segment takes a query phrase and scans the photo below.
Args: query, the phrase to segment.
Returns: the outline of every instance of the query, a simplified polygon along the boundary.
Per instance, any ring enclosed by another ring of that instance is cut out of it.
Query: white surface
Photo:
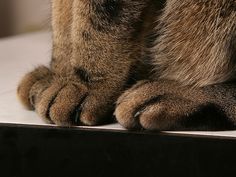
[[[51,47],[51,35],[48,33],[35,33],[27,35],[0,40],[0,123],[21,124],[33,125],[52,126],[56,126],[46,124],[42,121],[36,113],[29,111],[25,110],[19,103],[16,96],[16,92],[17,84],[21,78],[26,72],[31,71],[35,67],[40,64],[45,64],[49,63],[50,59]],[[221,131],[217,132],[167,132],[170,133],[183,134],[206,135],[228,137],[236,137],[236,131]],[[100,129],[124,130],[120,125],[116,124],[111,124],[111,125],[92,127],[89,128]]]

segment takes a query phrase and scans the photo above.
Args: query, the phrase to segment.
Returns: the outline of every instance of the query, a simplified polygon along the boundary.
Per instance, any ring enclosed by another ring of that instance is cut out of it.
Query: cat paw
[[[17,90],[17,95],[20,101],[24,107],[30,110],[33,110],[34,108],[35,101],[37,94],[45,89],[49,86],[49,83],[52,77],[52,73],[48,68],[44,66],[40,66],[31,72],[25,75],[19,84]],[[36,92],[37,89],[37,93]]]
[[[106,99],[106,95],[98,90],[92,90],[85,84],[76,79],[74,80],[70,78],[60,77],[56,76],[53,80],[50,86],[45,90],[43,92],[36,102],[36,112],[45,120],[60,126],[64,126],[69,127],[75,125],[86,125],[90,126],[97,125],[103,123],[107,121],[109,116],[112,114],[111,110],[111,106],[115,106],[111,104],[109,98]]]
[[[157,82],[142,82],[127,91],[118,99],[115,114],[118,122],[127,129],[134,129],[157,130],[157,131],[164,130],[210,130],[219,129],[227,127],[232,127],[232,123],[228,122],[224,111],[216,104],[208,99],[206,95],[201,91],[195,91],[188,89],[183,89],[172,84]]]
[[[87,84],[73,77],[60,76],[52,73],[49,69],[43,66],[40,66],[33,71],[27,74],[22,80],[19,85],[17,90],[17,94],[21,102],[26,108],[30,110],[34,110],[48,123],[53,123],[58,125],[65,126],[79,125],[79,124],[92,126],[93,125],[101,124],[112,120],[111,116],[114,109],[114,100],[119,96],[113,96],[117,94],[117,93],[114,89],[105,84],[97,86],[95,84],[92,88]]]
[[[45,120],[48,122],[50,122],[58,125],[67,126],[73,125],[76,121],[76,120],[72,118],[77,116],[75,111],[76,109],[80,110],[79,106],[80,106],[86,97],[87,95],[87,88],[83,85],[78,82],[74,82],[63,78],[54,78],[50,85],[47,89],[43,91],[41,95],[36,102],[35,108],[37,113]]]

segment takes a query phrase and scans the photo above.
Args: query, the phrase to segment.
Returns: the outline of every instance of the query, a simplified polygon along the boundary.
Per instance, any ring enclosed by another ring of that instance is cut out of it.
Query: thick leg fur
[[[156,72],[156,76],[165,79],[177,81],[184,85],[192,85],[197,87],[212,84],[224,82],[235,78],[236,37],[236,0],[189,0],[168,0],[162,14],[159,18],[159,26],[157,31],[160,35],[156,42],[156,46],[154,48],[154,64]]]
[[[142,46],[140,44],[143,24],[141,16],[144,8],[148,6],[147,1],[139,0],[124,0],[118,1],[96,0],[56,0],[52,2],[53,18],[52,22],[53,30],[53,54],[50,69],[39,68],[25,76],[19,86],[18,93],[21,101],[29,108],[34,108],[44,119],[60,125],[69,126],[80,122],[87,125],[95,125],[107,121],[112,114],[117,99],[126,86],[132,73],[133,67],[137,65],[141,57]]]

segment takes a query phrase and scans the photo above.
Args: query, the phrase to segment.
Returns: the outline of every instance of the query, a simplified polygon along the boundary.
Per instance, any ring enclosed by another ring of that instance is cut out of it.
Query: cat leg
[[[95,125],[107,122],[110,118],[114,109],[115,101],[124,89],[132,72],[132,66],[140,56],[139,48],[134,34],[136,31],[135,23],[139,22],[142,10],[145,6],[145,1],[127,1],[123,0],[119,1],[91,0],[93,1],[74,1],[73,6],[72,42],[73,48],[73,54],[71,60],[71,65],[76,77],[80,79],[82,84],[83,84],[88,88],[87,93],[82,102],[78,102],[77,108],[71,108],[71,112],[77,112],[77,116],[82,124],[89,125]],[[56,109],[60,110],[59,108],[64,109],[62,105],[58,105]]]
[[[71,35],[72,36],[71,32],[73,17],[73,4],[74,0],[54,0],[56,1],[52,1],[52,19],[51,24],[52,22],[53,38],[53,46],[52,57],[50,66],[52,70],[52,71],[58,75],[62,75],[64,76],[71,75],[71,70],[70,59],[72,56],[72,49],[73,51]]]
[[[43,118],[51,120],[53,123],[64,126],[83,124],[88,125],[97,125],[109,121],[115,106],[115,101],[127,85],[129,78],[132,73],[132,67],[140,56],[139,47],[137,39],[137,27],[134,25],[139,22],[142,11],[146,3],[145,1],[117,1],[93,0],[91,1],[75,1],[68,7],[72,8],[72,12],[63,8],[58,9],[59,15],[55,15],[53,23],[54,25],[54,41],[53,58],[51,66],[54,76],[50,86],[42,94],[36,106],[36,110]],[[68,12],[72,13],[72,17],[64,16]],[[54,14],[57,14],[57,8],[54,8]],[[64,0],[61,3],[69,2]]]
[[[212,84],[222,83],[235,78],[235,72],[236,30],[236,21],[235,0],[217,0],[219,1],[211,0],[206,1],[198,0],[191,1],[189,0],[167,0],[166,6],[163,10],[163,12],[159,18],[158,16],[159,25],[157,28],[157,34],[159,34],[153,50],[154,59],[153,62],[154,69],[158,78],[177,81],[184,85],[192,85],[196,87],[200,87]]]

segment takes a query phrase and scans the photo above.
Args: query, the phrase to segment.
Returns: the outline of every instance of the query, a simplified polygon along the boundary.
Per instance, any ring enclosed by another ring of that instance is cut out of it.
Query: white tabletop
[[[19,81],[24,74],[31,70],[35,67],[40,64],[48,64],[50,60],[51,50],[51,34],[47,32],[40,32],[38,33],[30,34],[8,38],[2,39],[0,41],[0,107],[0,123],[15,124],[31,125],[50,126],[56,126],[47,124],[41,120],[39,116],[34,112],[25,110],[20,104],[16,96],[16,88]],[[201,135],[205,135],[225,137],[236,137],[236,131],[229,131],[207,132],[201,132],[203,131],[196,132],[187,131],[183,132],[167,132],[170,133],[180,134]],[[118,124],[110,124],[110,125],[91,127],[85,127],[88,128],[94,129],[119,130],[125,130]]]

